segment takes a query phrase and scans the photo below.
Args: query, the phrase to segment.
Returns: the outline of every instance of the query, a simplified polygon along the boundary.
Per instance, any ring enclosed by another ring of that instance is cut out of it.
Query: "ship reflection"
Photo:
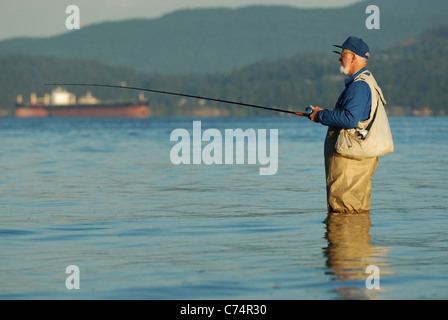
[[[324,255],[327,257],[326,264],[328,268],[328,273],[334,276],[335,281],[346,282],[335,290],[340,297],[344,299],[378,299],[381,289],[367,289],[366,284],[366,280],[371,273],[366,273],[366,268],[370,265],[375,265],[379,267],[380,271],[380,277],[388,272],[384,262],[384,256],[388,248],[375,246],[370,243],[371,238],[370,233],[371,221],[369,212],[365,214],[329,214],[325,221],[326,229],[325,237],[328,241],[328,245],[324,250]]]

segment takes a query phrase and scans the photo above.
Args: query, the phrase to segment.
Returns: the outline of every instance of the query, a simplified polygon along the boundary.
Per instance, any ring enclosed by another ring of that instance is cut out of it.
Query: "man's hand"
[[[319,111],[323,110],[322,108],[315,106],[317,107],[310,106],[310,108],[314,111],[310,114],[309,118],[311,118],[309,119],[317,123],[319,122],[318,116],[317,115]]]

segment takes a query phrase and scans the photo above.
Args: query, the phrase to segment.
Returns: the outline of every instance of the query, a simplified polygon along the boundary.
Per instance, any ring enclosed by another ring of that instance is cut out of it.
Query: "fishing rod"
[[[162,90],[158,90],[143,88],[134,87],[117,85],[101,84],[77,83],[62,83],[58,84],[54,83],[52,84],[44,84],[50,86],[50,85],[67,86],[85,86],[100,87],[117,88],[134,90],[151,92],[184,97],[213,101],[217,102],[237,105],[268,110],[286,113],[293,114],[298,116],[302,116],[309,117],[313,110],[309,107],[306,108],[305,112],[296,112],[288,110],[273,108],[239,102],[199,96],[187,94],[172,92]]]

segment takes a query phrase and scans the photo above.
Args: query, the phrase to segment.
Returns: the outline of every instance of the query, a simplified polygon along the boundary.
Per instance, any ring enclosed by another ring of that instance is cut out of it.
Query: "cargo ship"
[[[102,101],[94,97],[89,90],[84,97],[83,95],[77,100],[75,95],[58,86],[49,94],[45,94],[44,97],[37,97],[35,93],[30,94],[30,102],[24,103],[22,95],[18,95],[15,111],[15,117],[48,117],[52,116],[57,117],[118,117],[145,118],[150,115],[148,100],[144,98],[143,94],[140,94],[138,99],[125,101]]]

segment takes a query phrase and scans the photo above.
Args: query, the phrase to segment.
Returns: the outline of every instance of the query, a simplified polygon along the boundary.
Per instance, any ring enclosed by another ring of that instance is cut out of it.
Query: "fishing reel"
[[[307,107],[303,113],[303,115],[308,117],[312,114],[313,110],[312,111],[311,107]]]

